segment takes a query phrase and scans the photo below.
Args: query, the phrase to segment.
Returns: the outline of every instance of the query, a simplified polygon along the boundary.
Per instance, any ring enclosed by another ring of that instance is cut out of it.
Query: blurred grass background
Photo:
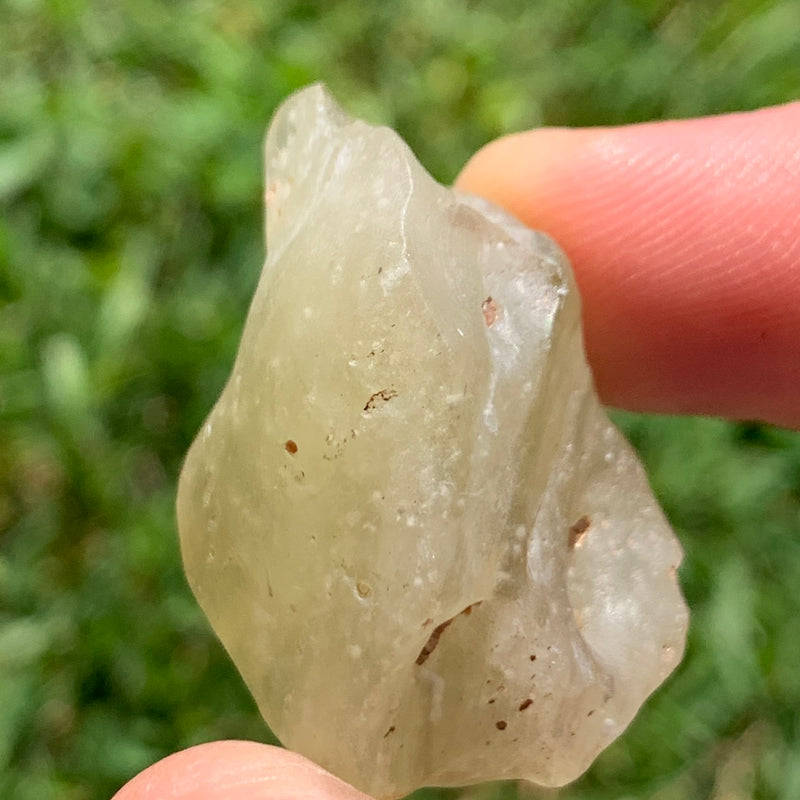
[[[27,800],[108,798],[131,775],[171,751],[214,738],[269,736],[240,680],[199,612],[181,574],[172,503],[181,457],[225,380],[263,257],[261,143],[272,110],[290,91],[323,79],[350,111],[397,128],[437,178],[449,182],[472,152],[499,134],[532,126],[610,124],[747,109],[797,98],[800,81],[800,5],[794,0],[616,0],[336,2],[157,0],[0,0],[0,797]],[[694,615],[688,653],[680,670],[582,780],[557,794],[508,784],[469,789],[463,795],[478,799],[557,796],[566,800],[799,798],[800,792],[800,441],[795,434],[758,425],[620,415],[618,419],[643,455],[654,485],[688,552],[681,576]]]

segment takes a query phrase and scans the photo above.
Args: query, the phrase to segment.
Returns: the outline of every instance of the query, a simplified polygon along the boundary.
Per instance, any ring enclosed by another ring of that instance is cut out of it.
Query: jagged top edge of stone
[[[264,142],[265,188],[268,195],[272,172],[283,166],[283,162],[292,162],[296,170],[299,164],[310,163],[310,150],[321,143],[312,135],[321,131],[320,121],[327,121],[328,140],[343,138],[350,127],[354,136],[366,129],[381,134],[413,164],[416,172],[415,179],[423,178],[451,193],[456,201],[480,213],[485,219],[522,244],[535,244],[541,256],[564,269],[565,264],[571,279],[572,270],[561,248],[548,234],[528,227],[504,208],[486,199],[440,184],[423,166],[410,147],[395,130],[386,125],[374,125],[351,115],[338,103],[324,83],[316,82],[300,89],[288,96],[275,110]],[[297,129],[303,129],[305,136],[294,137]],[[314,118],[307,114],[307,108],[314,108]],[[305,119],[296,119],[298,113],[303,113]]]

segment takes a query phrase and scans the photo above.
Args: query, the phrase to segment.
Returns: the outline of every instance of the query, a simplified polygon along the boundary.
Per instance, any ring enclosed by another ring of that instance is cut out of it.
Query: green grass
[[[0,797],[27,800],[107,798],[135,772],[173,750],[216,737],[269,738],[242,683],[199,612],[181,573],[173,513],[175,484],[183,453],[225,380],[263,257],[260,148],[272,109],[293,89],[322,78],[350,111],[396,127],[437,177],[449,182],[472,152],[496,135],[534,125],[608,124],[745,109],[793,99],[800,79],[800,7],[795,1],[559,0],[422,0],[418,2],[208,2],[5,0],[0,11],[0,682]],[[694,616],[687,657],[677,673],[583,779],[560,794],[563,800],[793,798],[800,797],[800,442],[798,435],[755,425],[620,415],[619,420],[642,454],[657,492],[687,549],[682,579]],[[487,800],[517,793],[508,785],[469,790]]]

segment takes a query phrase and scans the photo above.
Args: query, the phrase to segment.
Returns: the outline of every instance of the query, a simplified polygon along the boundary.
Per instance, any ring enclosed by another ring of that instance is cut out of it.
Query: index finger
[[[582,130],[544,129],[510,136],[488,145],[469,161],[457,181],[458,188],[495,200],[532,227],[551,233],[571,258],[583,299],[586,349],[601,397],[608,403],[633,410],[721,415],[800,426],[800,102],[759,111],[690,120]]]

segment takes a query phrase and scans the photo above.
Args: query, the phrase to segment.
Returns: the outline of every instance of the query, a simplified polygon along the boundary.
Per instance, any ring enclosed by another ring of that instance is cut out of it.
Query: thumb
[[[800,181],[800,102],[759,111],[692,120],[582,130],[544,129],[502,138],[473,156],[455,183],[460,189],[492,199],[532,227],[546,231],[558,241],[571,259],[582,294],[586,348],[603,401],[634,410],[709,414],[762,420],[800,428]]]
[[[113,800],[256,800],[365,800],[369,798],[300,755],[276,747],[244,741],[220,741],[196,746],[167,757],[145,770],[118,791]]]

